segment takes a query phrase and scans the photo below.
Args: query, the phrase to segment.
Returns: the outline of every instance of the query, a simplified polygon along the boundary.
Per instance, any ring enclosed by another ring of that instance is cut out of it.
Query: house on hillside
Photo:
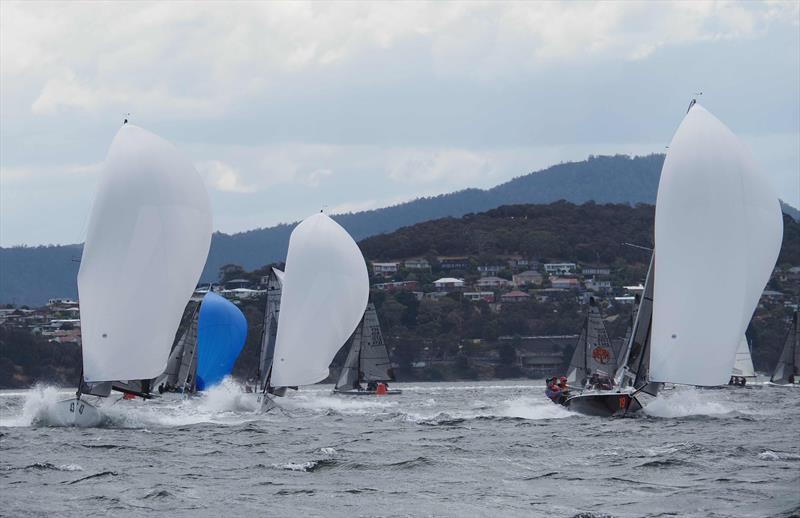
[[[460,290],[464,288],[464,283],[463,279],[444,277],[446,278],[441,278],[434,281],[434,285],[437,291],[442,292],[453,291]]]
[[[494,292],[490,291],[477,291],[475,292],[464,292],[463,297],[468,300],[475,302],[482,300],[490,303],[494,303],[495,297]]]
[[[512,275],[513,283],[517,287],[524,286],[533,285],[538,286],[542,284],[543,280],[543,275],[536,271],[528,270],[517,274]]]
[[[561,289],[580,289],[580,284],[578,279],[570,277],[553,277],[550,279],[552,288]]]
[[[584,276],[607,276],[611,274],[611,269],[609,266],[601,265],[583,265],[582,272]]]
[[[400,281],[396,282],[377,283],[372,285],[373,288],[380,291],[392,292],[401,291],[414,291],[418,289],[418,281]]]
[[[476,286],[480,288],[500,288],[510,286],[511,282],[505,279],[498,277],[491,276],[487,277],[483,277],[477,280]]]
[[[230,290],[244,288],[250,288],[251,284],[249,280],[245,279],[233,279],[225,282],[224,286],[226,290]]]
[[[531,299],[530,295],[524,292],[518,290],[514,290],[501,296],[501,301],[504,303],[515,303],[524,302]]]
[[[598,292],[605,292],[610,291],[612,287],[610,280],[600,280],[595,278],[591,278],[584,281],[584,285],[587,290]]]
[[[503,270],[505,267],[501,265],[478,265],[477,269],[481,277],[486,277],[497,276],[499,272]]]
[[[376,276],[389,276],[393,275],[397,273],[399,269],[399,262],[373,262],[372,264],[373,274]]]
[[[508,267],[514,271],[518,271],[526,269],[535,269],[539,263],[520,256],[509,256],[507,260]]]
[[[545,272],[552,276],[553,275],[571,275],[576,273],[577,267],[576,263],[545,263],[544,268]]]
[[[424,258],[412,258],[404,261],[404,268],[411,270],[430,270],[431,268],[430,262]]]
[[[469,266],[469,261],[467,257],[438,257],[439,264],[442,270],[467,270]]]

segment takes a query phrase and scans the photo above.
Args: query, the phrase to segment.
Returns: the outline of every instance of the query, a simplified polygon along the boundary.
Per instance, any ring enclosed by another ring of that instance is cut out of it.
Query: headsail
[[[663,166],[657,198],[655,225],[656,270],[651,348],[651,380],[706,386],[727,384],[736,349],[776,261],[782,237],[782,218],[777,198],[758,169],[745,145],[725,126],[699,104],[695,104],[684,118],[673,139]],[[697,292],[702,289],[712,300]]]
[[[334,389],[341,390],[360,389],[361,376],[360,375],[360,359],[362,344],[362,325],[359,326],[353,335],[352,344],[349,350],[344,364]]]
[[[275,387],[313,384],[327,378],[331,360],[351,335],[361,319],[367,304],[369,292],[368,275],[364,258],[352,237],[340,226],[325,214],[319,213],[306,219],[295,228],[290,237],[281,302],[281,313],[278,325],[271,383]]]
[[[258,377],[259,385],[262,390],[266,388],[269,381],[274,355],[280,309],[283,278],[283,272],[276,268],[272,268],[268,278],[267,287],[267,298],[263,323],[261,342],[261,348],[258,373]]]
[[[616,366],[616,359],[598,306],[593,297],[590,298],[588,311],[580,337],[571,361],[567,377],[569,382],[584,385],[589,377],[593,374],[601,371],[608,376],[612,376]]]
[[[189,304],[184,321],[181,325],[183,331],[172,350],[169,356],[166,369],[162,375],[155,379],[153,385],[157,387],[161,385],[172,388],[176,387],[186,379],[190,368],[193,370],[193,365],[190,364],[191,358],[196,356],[195,352],[197,332],[197,320],[200,303],[193,300]]]
[[[197,361],[195,379],[195,386],[198,391],[205,390],[218,383],[231,372],[234,363],[244,345],[247,333],[247,323],[244,316],[237,306],[226,299],[212,292],[205,294],[200,310],[197,327]]]
[[[779,384],[784,384],[797,383],[800,378],[800,342],[799,315],[796,310],[793,315],[792,324],[788,333],[780,358],[770,381]]]
[[[755,377],[756,375],[752,359],[749,345],[746,336],[743,336],[736,352],[734,366],[732,370],[732,376],[749,377]]]
[[[165,140],[136,126],[124,125],[113,140],[104,165],[90,219],[78,277],[82,332],[84,377],[89,382],[154,378],[164,370],[181,317],[204,266],[210,243],[212,228],[209,199],[201,178],[189,160]],[[153,287],[157,287],[158,296],[153,296]]]

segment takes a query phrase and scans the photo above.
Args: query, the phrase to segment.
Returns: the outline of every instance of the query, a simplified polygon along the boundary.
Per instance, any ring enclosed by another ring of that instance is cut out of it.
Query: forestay
[[[200,308],[197,327],[197,344],[196,389],[200,391],[205,390],[218,383],[231,372],[234,362],[239,355],[244,345],[247,333],[247,321],[238,307],[229,301],[213,292],[208,292],[204,297]]]
[[[366,308],[369,291],[368,275],[364,259],[358,247],[349,234],[328,216],[318,213],[301,222],[291,234],[285,269],[271,383],[275,387],[306,385],[321,381],[328,376],[330,362],[356,328]]]
[[[655,265],[654,308],[651,347],[651,380],[705,386],[727,384],[737,347],[775,263],[781,242],[782,220],[778,200],[769,187],[769,181],[758,169],[745,145],[721,122],[699,105],[695,105],[686,116],[674,136],[662,169],[657,199],[655,226]]]
[[[104,165],[90,219],[78,277],[82,331],[84,376],[87,381],[151,379],[163,372],[185,306],[195,287],[207,257],[212,232],[211,211],[207,193],[200,177],[189,160],[165,140],[138,127],[125,125],[119,131],[113,141]]]

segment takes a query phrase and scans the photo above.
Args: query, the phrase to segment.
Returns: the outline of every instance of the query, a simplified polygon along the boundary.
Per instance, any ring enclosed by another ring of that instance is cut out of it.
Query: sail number
[[[78,412],[81,416],[84,410],[84,403],[80,402],[79,406],[78,407]],[[73,400],[70,405],[70,412],[73,413],[75,412],[75,403]]]

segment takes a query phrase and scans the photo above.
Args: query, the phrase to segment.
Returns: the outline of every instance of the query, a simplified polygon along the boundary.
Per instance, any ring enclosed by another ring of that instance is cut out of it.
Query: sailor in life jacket
[[[559,403],[562,396],[562,392],[557,383],[557,378],[554,377],[546,379],[547,387],[545,391],[545,395],[549,398],[555,403]]]

